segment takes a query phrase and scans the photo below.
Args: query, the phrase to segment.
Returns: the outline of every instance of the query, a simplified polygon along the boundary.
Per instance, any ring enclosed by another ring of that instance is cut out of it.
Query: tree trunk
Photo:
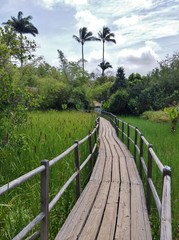
[[[84,43],[82,43],[82,63],[83,73],[84,75],[84,51],[83,47]]]
[[[23,36],[21,32],[20,34],[20,60],[21,68],[23,65]]]
[[[104,63],[104,48],[105,40],[103,38],[103,56],[102,60]]]

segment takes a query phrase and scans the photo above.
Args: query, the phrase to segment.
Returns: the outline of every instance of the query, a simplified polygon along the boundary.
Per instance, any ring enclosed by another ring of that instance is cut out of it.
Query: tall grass
[[[46,159],[50,160],[61,153],[73,144],[75,140],[80,140],[88,134],[90,129],[93,129],[95,122],[96,114],[76,112],[62,112],[50,111],[48,112],[35,112],[29,113],[27,124],[15,129],[13,134],[8,133],[8,144],[2,149],[0,149],[0,180],[1,186],[11,181],[33,169],[39,166],[41,160]],[[11,239],[29,222],[40,212],[40,176],[38,175],[24,183],[15,189],[2,196],[0,202],[0,239]],[[55,236],[60,226],[64,221],[71,208],[75,201],[75,184],[74,182],[61,198],[59,202],[50,213],[50,239],[54,239]],[[74,171],[74,155],[72,152],[60,162],[50,169],[50,201]],[[88,144],[83,144],[81,151],[81,157],[83,157],[89,153]],[[86,180],[87,170],[82,171],[83,182]]]
[[[134,126],[138,127],[141,132],[142,132],[149,143],[153,144],[153,148],[159,158],[163,164],[163,165],[167,165],[171,167],[172,171],[172,182],[171,186],[172,192],[171,196],[172,198],[172,217],[173,235],[173,239],[175,240],[179,239],[179,126],[175,133],[171,132],[169,123],[159,123],[152,121],[147,120],[136,117],[118,117]],[[154,183],[157,187],[158,192],[161,197],[161,191],[162,177],[161,175],[155,166],[155,164],[152,165],[154,166],[153,175]],[[157,238],[158,234],[157,231],[158,224],[159,223],[155,224],[155,220],[157,222],[155,214],[153,214],[152,219],[152,223],[153,227],[154,235],[153,234],[154,239],[159,239]],[[153,206],[154,209],[154,203]]]

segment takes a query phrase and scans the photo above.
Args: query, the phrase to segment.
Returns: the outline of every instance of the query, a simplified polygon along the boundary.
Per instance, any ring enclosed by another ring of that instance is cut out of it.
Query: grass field
[[[33,112],[29,114],[27,124],[21,126],[12,133],[7,133],[7,143],[4,148],[0,148],[0,180],[1,186],[11,181],[33,169],[39,166],[41,160],[46,159],[50,160],[61,153],[73,144],[75,140],[79,140],[83,138],[93,129],[95,124],[96,114],[76,112],[62,112],[51,111],[47,112]],[[11,239],[29,222],[40,212],[40,190],[39,186],[40,176],[38,175],[24,183],[15,189],[8,192],[0,198],[0,239],[6,240]],[[75,183],[73,183],[61,198],[59,202],[50,213],[50,239],[53,239],[57,232],[60,226],[63,222],[75,201]],[[50,200],[56,194],[74,171],[74,153],[72,153],[61,162],[52,167],[50,171]],[[87,144],[84,144],[81,149],[81,158],[89,153]],[[82,172],[83,185],[86,179],[87,172]]]
[[[134,126],[139,128],[139,129],[144,135],[148,142],[152,144],[155,152],[163,164],[163,165],[167,165],[171,167],[172,171],[172,186],[171,184],[172,192],[172,214],[173,236],[174,240],[179,240],[179,124],[175,134],[171,132],[169,123],[161,123],[163,122],[157,123],[157,122],[139,118],[137,117],[123,117],[119,116],[119,118],[124,120],[124,121],[129,123]],[[154,168],[153,175],[154,182],[157,187],[158,192],[159,190],[159,195],[161,195],[161,191],[162,177],[157,168]],[[152,223],[153,223],[154,239],[158,239],[157,234],[158,222],[155,226],[154,220],[155,222],[156,217],[154,213]]]
[[[94,114],[75,112],[62,112],[51,111],[47,112],[40,112],[30,113],[27,124],[18,128],[12,136],[9,132],[7,144],[3,149],[0,149],[0,178],[1,186],[6,183],[39,166],[42,159],[51,159],[62,152],[74,143],[74,140],[79,140],[88,134],[89,129],[93,129],[96,115]],[[179,187],[179,179],[178,175],[179,171],[179,126],[175,133],[170,133],[170,127],[168,123],[158,123],[151,121],[134,117],[120,117],[139,129],[149,142],[153,144],[153,148],[163,164],[171,166],[172,170],[172,210],[173,240],[179,240]],[[11,239],[15,235],[30,221],[39,213],[39,197],[39,175],[1,197],[0,204],[0,235],[3,240]],[[64,221],[71,208],[75,201],[75,183],[67,190],[59,202],[50,214],[50,240],[54,238],[60,226]],[[50,200],[55,195],[74,170],[74,163],[72,155],[64,159],[64,161],[57,164],[50,172]],[[158,239],[158,230],[159,224],[155,212],[154,204],[151,218],[153,233],[153,239]],[[162,177],[155,167],[153,174],[154,182],[161,196],[161,189]],[[81,156],[85,156],[88,151],[88,146],[84,145],[81,152]],[[87,172],[83,172],[83,185],[85,182]]]

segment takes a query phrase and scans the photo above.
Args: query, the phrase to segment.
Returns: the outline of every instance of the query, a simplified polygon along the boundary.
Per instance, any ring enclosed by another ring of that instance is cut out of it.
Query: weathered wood
[[[129,240],[131,235],[130,230],[131,223],[130,222],[131,215],[130,212],[130,184],[128,183],[121,182],[120,193],[119,205],[117,222],[116,227],[115,238],[113,239],[117,240],[121,240],[121,239],[125,240]]]
[[[124,121],[122,121],[122,142],[124,142]]]
[[[101,223],[100,229],[97,240],[102,240],[106,239],[111,240],[114,238],[116,221],[117,213],[118,202],[119,194],[119,182],[112,182],[110,188],[109,194],[106,206],[104,213],[103,219]]]
[[[99,154],[92,173],[90,180],[85,189],[72,210],[61,230],[57,235],[56,240],[107,240],[118,239],[129,240],[134,239],[151,240],[150,227],[142,184],[135,163],[134,159],[126,147],[117,137],[115,130],[108,121],[102,118],[100,120],[99,138],[100,142],[99,150]],[[133,232],[135,237],[131,237]]]
[[[129,150],[130,146],[130,127],[128,123],[127,125],[127,147]]]
[[[98,182],[92,182],[90,181],[87,185],[71,212],[60,231],[56,237],[55,239],[57,240],[70,239],[76,239],[82,228],[88,216],[94,201],[100,185]]]
[[[106,200],[108,196],[110,184],[109,182],[102,182],[102,183],[95,201],[92,209],[87,220],[83,229],[80,235],[80,240],[88,240],[95,239],[100,228],[101,221],[103,216],[104,208],[105,210]]]
[[[88,137],[89,145],[89,154],[92,154],[92,140],[90,130],[89,132],[89,139]],[[93,157],[92,155],[90,163],[91,171],[92,172],[94,164]]]
[[[42,219],[40,229],[40,239],[43,240],[48,240],[49,222],[49,161],[47,160],[42,160],[41,163],[41,165],[45,166],[45,172],[44,170],[41,174],[41,193],[40,197],[41,207],[41,211],[44,215],[45,217]]]
[[[150,226],[148,214],[146,203],[145,195],[143,185],[142,187],[142,182],[141,180],[141,185],[140,190],[142,206],[144,219],[144,222],[146,230],[146,238],[147,240],[151,240],[152,238]]]
[[[126,157],[126,163],[129,177],[131,184],[133,184],[140,185],[141,183],[140,179],[135,163],[134,158],[128,157]]]
[[[141,179],[142,177],[142,172],[143,174],[142,168],[143,170],[142,166],[142,162],[141,160],[143,157],[143,139],[142,138],[143,134],[141,132],[140,137],[140,151],[139,164],[139,172]]]
[[[0,187],[0,196],[4,194],[6,192],[16,187],[24,182],[40,173],[45,170],[45,167],[43,166],[41,166],[27,173],[12,181],[7,184],[3,185],[5,186]]]
[[[136,150],[138,137],[137,126],[135,129],[134,145],[134,159],[136,163],[136,152],[137,148]]]
[[[79,143],[77,139],[75,142],[76,146],[75,151],[75,163],[76,169],[78,172],[77,176],[76,177],[76,198],[78,199],[81,193],[80,177],[80,158],[79,147]]]
[[[171,181],[171,170],[170,168],[165,166],[164,168],[163,175],[164,175],[163,182],[162,200],[161,220],[161,231],[160,240],[172,240],[172,236],[171,219]]]
[[[147,191],[146,189],[147,195],[147,204],[148,214],[150,214],[151,202],[151,197],[152,195],[151,192],[152,194],[151,190],[150,185],[148,181],[148,179],[151,179],[152,177],[152,157],[150,152],[150,148],[152,148],[152,146],[150,143],[148,146],[148,165],[147,170],[148,168],[147,173]]]
[[[153,148],[150,148],[149,150],[151,155],[153,159],[156,163],[161,173],[162,173],[164,168],[163,164],[162,164],[157,156],[154,151]]]
[[[150,232],[150,228],[148,229],[146,229],[146,220],[148,220],[144,218],[147,216],[148,217],[145,213],[145,216],[143,212],[147,210],[143,208],[143,205],[142,200],[143,196],[141,196],[141,187],[140,185],[132,184],[131,187],[131,240],[136,240],[136,239],[140,240],[147,239],[151,239],[151,236],[147,233]]]

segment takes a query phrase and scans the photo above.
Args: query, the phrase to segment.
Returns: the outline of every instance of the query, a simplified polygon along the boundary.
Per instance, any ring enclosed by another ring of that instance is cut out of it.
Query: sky
[[[94,36],[98,36],[98,32],[102,30],[103,26],[109,27],[111,32],[115,34],[116,44],[112,43],[105,43],[105,60],[111,63],[115,74],[118,67],[124,67],[126,75],[137,72],[143,75],[147,74],[157,67],[159,62],[168,55],[170,56],[179,51],[179,0],[27,0],[0,0],[0,23],[6,22],[12,16],[16,17],[19,11],[23,11],[23,18],[30,15],[34,18],[31,21],[40,33],[34,39],[38,45],[36,54],[39,56],[44,56],[45,61],[50,64],[58,67],[59,63],[57,49],[61,50],[69,61],[79,61],[81,58],[81,45],[71,36],[79,34],[79,28],[87,27],[88,31],[92,31]],[[102,42],[87,42],[84,44],[85,64],[85,69],[91,72],[99,73],[100,69],[98,66],[102,60]]]

